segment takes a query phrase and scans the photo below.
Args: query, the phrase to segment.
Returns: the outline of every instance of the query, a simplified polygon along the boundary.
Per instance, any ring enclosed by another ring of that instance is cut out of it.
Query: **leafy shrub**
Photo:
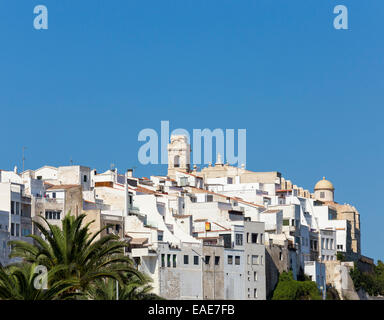
[[[273,295],[272,300],[321,300],[322,298],[320,293],[315,282],[306,280],[307,281],[297,281],[293,279],[292,271],[288,272],[284,272],[280,275],[278,283]]]

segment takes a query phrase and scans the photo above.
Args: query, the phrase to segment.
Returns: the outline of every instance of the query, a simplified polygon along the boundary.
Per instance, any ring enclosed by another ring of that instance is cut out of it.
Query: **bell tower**
[[[180,135],[172,135],[170,139],[172,141],[168,145],[167,149],[168,151],[168,177],[175,179],[176,171],[183,171],[190,172],[190,151],[191,153],[190,145],[186,136]]]
[[[334,200],[334,191],[335,189],[332,183],[324,178],[323,176],[323,180],[318,181],[314,188],[315,196],[315,198],[322,201],[326,201],[333,202]]]

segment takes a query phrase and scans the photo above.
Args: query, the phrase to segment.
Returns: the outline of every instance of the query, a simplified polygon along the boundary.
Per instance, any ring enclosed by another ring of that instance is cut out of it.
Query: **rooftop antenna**
[[[24,172],[25,166],[25,159],[26,161],[25,155],[25,151],[26,147],[24,145],[22,148],[22,172]]]
[[[73,164],[73,160],[71,156],[70,161],[71,167]]]

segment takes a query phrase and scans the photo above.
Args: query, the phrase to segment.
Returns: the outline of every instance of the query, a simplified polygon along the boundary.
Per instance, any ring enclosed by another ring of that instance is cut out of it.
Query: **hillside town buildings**
[[[324,178],[315,184],[313,194],[283,178],[280,172],[255,172],[223,163],[219,154],[216,162],[200,170],[190,165],[190,147],[185,136],[172,136],[168,148],[168,172],[166,176],[134,177],[133,169],[120,174],[115,168],[100,173],[93,169],[82,166],[44,167],[19,173],[15,171],[0,171],[0,261],[2,265],[10,264],[8,240],[18,239],[32,241],[27,236],[35,232],[32,221],[42,221],[42,217],[59,226],[64,216],[69,212],[74,215],[85,214],[87,221],[95,221],[91,226],[93,232],[106,228],[101,235],[113,233],[130,243],[126,253],[133,259],[137,268],[151,277],[154,293],[168,299],[238,299],[261,300],[270,298],[277,283],[279,273],[291,270],[295,279],[305,275],[315,282],[325,298],[327,286],[333,285],[342,295],[344,290],[348,290],[348,270],[354,263],[373,264],[372,260],[361,255],[360,230],[360,216],[356,208],[348,204],[341,205],[334,201],[335,189],[331,182]],[[337,253],[343,254],[346,262],[337,261]]]

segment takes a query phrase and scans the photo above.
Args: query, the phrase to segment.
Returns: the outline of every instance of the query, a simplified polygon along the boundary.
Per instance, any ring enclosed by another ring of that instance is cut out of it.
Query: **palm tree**
[[[74,279],[69,279],[61,280],[56,282],[52,281],[56,272],[60,271],[61,267],[50,270],[46,275],[46,280],[49,287],[46,290],[39,281],[41,278],[40,274],[36,271],[37,264],[28,264],[11,265],[11,266],[5,268],[0,266],[0,299],[5,300],[43,300],[66,299],[70,299],[75,297],[76,293],[70,292],[73,287],[76,287],[77,281]]]
[[[56,281],[68,279],[74,279],[78,282],[74,290],[81,292],[85,292],[91,283],[98,279],[110,278],[123,282],[125,275],[134,275],[141,279],[143,276],[133,266],[133,262],[129,257],[124,255],[124,248],[128,245],[123,241],[119,240],[117,236],[109,234],[96,240],[98,236],[105,228],[102,229],[92,235],[89,230],[90,222],[83,226],[82,225],[85,215],[83,214],[77,217],[72,216],[69,211],[62,221],[62,230],[57,226],[50,224],[44,217],[40,217],[47,223],[47,228],[38,222],[34,221],[34,223],[39,230],[43,237],[36,235],[30,235],[34,240],[35,244],[31,244],[24,241],[10,241],[9,243],[13,248],[10,257],[19,257],[23,258],[25,262],[46,266],[48,270],[61,266],[60,271],[55,272],[54,276]]]
[[[151,279],[147,276],[140,278],[135,275],[128,275],[128,279],[124,285],[119,292],[121,292],[121,300],[164,300],[162,298],[153,293],[152,294],[153,287],[150,285]]]
[[[147,277],[140,278],[135,275],[128,275],[125,283],[119,283],[118,300],[158,300],[163,299],[155,294],[151,292],[153,289],[150,283],[151,280]],[[113,279],[109,279],[105,280],[98,280],[89,288],[88,293],[89,298],[93,300],[116,300],[116,281],[110,281]]]

